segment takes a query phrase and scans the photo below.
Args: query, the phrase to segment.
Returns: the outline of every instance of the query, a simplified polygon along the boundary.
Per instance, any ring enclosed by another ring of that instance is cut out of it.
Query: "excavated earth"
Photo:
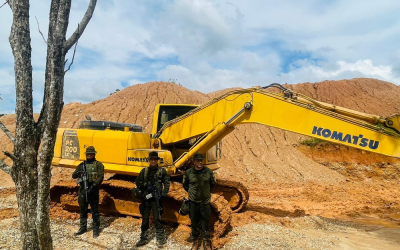
[[[239,181],[249,188],[250,196],[249,203],[243,211],[233,215],[230,228],[221,238],[212,242],[215,247],[229,249],[400,249],[400,160],[326,142],[309,143],[309,137],[260,125],[242,125],[222,140],[222,155],[216,175],[229,180]],[[200,104],[231,89],[222,90],[207,94],[187,89],[174,83],[150,82],[129,87],[106,98],[88,104],[72,103],[65,105],[59,127],[76,128],[87,114],[94,120],[107,120],[141,125],[147,133],[151,131],[153,107],[159,103],[185,103]],[[384,117],[399,113],[400,103],[400,87],[394,84],[373,79],[359,78],[358,79],[289,85],[285,83],[286,87],[321,101]],[[140,219],[131,217],[101,217],[101,234],[97,241],[92,239],[91,232],[79,237],[72,236],[79,224],[79,214],[66,211],[53,203],[51,211],[53,237],[55,249],[135,249],[134,244],[138,240],[140,231]],[[18,215],[14,184],[7,174],[0,171],[0,248],[20,249],[20,237],[18,229]],[[190,249],[191,245],[186,240],[190,232],[188,226],[165,225],[168,238],[166,249]],[[52,184],[71,180],[72,169],[52,168]],[[11,132],[15,132],[15,115],[7,115],[0,118]],[[0,150],[12,151],[12,147],[4,133],[0,133]],[[156,249],[155,239],[143,249]],[[0,151],[0,158],[11,164]],[[107,174],[106,179],[112,175]]]

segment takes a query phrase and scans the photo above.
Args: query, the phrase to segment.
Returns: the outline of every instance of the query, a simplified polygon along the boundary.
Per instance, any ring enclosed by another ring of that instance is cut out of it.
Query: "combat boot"
[[[83,234],[87,232],[87,228],[83,227],[79,227],[81,228],[75,233],[73,234],[76,236]]]
[[[163,238],[158,240],[157,241],[157,246],[160,248],[162,248],[167,242],[165,238]]]
[[[144,238],[140,238],[140,239],[136,244],[137,247],[143,246],[147,244],[148,242],[148,240]]]
[[[94,229],[93,232],[93,238],[97,238],[99,235],[99,229]]]
[[[212,245],[211,240],[203,240],[203,249],[206,250],[212,250]]]
[[[201,244],[201,243],[200,239],[196,239],[193,243],[192,248],[191,246],[191,250],[198,250],[200,248]]]

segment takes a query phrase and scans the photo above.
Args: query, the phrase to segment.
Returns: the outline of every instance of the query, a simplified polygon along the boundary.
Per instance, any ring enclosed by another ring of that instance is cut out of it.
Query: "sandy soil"
[[[385,202],[370,208],[364,208],[362,204],[354,205],[363,201],[363,197],[354,197],[358,190],[352,188],[342,190],[339,186],[327,188],[310,183],[301,187],[290,186],[270,187],[262,189],[252,190],[250,202],[244,211],[233,215],[231,227],[220,240],[223,244],[221,249],[386,249],[398,249],[400,245],[400,215],[398,208],[384,207]],[[59,206],[54,206],[51,211],[52,232],[55,249],[137,249],[134,244],[139,240],[141,222],[140,218],[124,217],[101,217],[101,234],[97,241],[93,239],[89,219],[89,232],[79,237],[74,237],[73,233],[79,228],[79,214],[62,210]],[[1,188],[0,193],[0,247],[4,249],[20,249],[20,237],[18,227],[18,215],[14,188]],[[186,241],[190,233],[190,228],[186,226],[165,225],[168,242],[164,249],[190,249],[191,243]],[[385,187],[373,185],[369,188],[391,192],[399,188],[398,184],[389,184]],[[152,234],[152,241],[144,249],[157,249],[153,229]],[[318,200],[326,200],[323,202],[311,201],[310,192],[318,193]],[[381,199],[376,195],[365,195],[369,198]],[[344,192],[349,193],[346,197],[340,198]],[[373,190],[366,190],[367,194]],[[389,197],[387,202],[394,198]]]

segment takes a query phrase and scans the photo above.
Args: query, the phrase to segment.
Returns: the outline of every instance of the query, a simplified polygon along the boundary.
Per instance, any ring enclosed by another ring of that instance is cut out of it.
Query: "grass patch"
[[[308,146],[313,147],[323,142],[323,140],[316,138],[311,138],[298,142],[302,145],[304,145]]]

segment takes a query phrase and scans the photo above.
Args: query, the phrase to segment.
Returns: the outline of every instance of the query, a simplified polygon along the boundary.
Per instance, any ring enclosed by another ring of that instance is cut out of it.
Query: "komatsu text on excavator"
[[[148,153],[157,150],[160,158],[159,166],[164,167],[174,180],[164,206],[163,220],[186,224],[190,224],[189,216],[181,216],[178,211],[185,195],[179,178],[192,166],[191,159],[194,153],[200,152],[206,155],[206,165],[214,171],[219,167],[217,161],[220,155],[219,142],[238,125],[252,123],[262,124],[340,144],[394,157],[400,157],[400,124],[399,115],[384,118],[359,112],[318,101],[290,90],[279,84],[272,84],[268,86],[231,91],[200,105],[168,104],[160,104],[156,106],[154,114],[152,133],[143,133],[141,127],[136,125],[103,121],[82,121],[80,129],[69,129],[59,128],[52,165],[73,168],[84,160],[86,147],[94,146],[98,152],[97,159],[103,163],[107,172],[117,174],[104,182],[100,190],[101,194],[99,210],[104,213],[116,213],[140,217],[139,207],[140,201],[131,196],[131,190],[135,187],[134,180],[142,168],[148,167]],[[221,235],[229,224],[232,212],[240,211],[250,198],[247,189],[239,182],[218,179],[212,195],[212,201],[214,229],[214,237]],[[51,201],[62,203],[65,209],[79,210],[76,194],[78,187],[73,182],[56,184],[51,190]],[[275,88],[280,91],[269,91],[270,88]]]

